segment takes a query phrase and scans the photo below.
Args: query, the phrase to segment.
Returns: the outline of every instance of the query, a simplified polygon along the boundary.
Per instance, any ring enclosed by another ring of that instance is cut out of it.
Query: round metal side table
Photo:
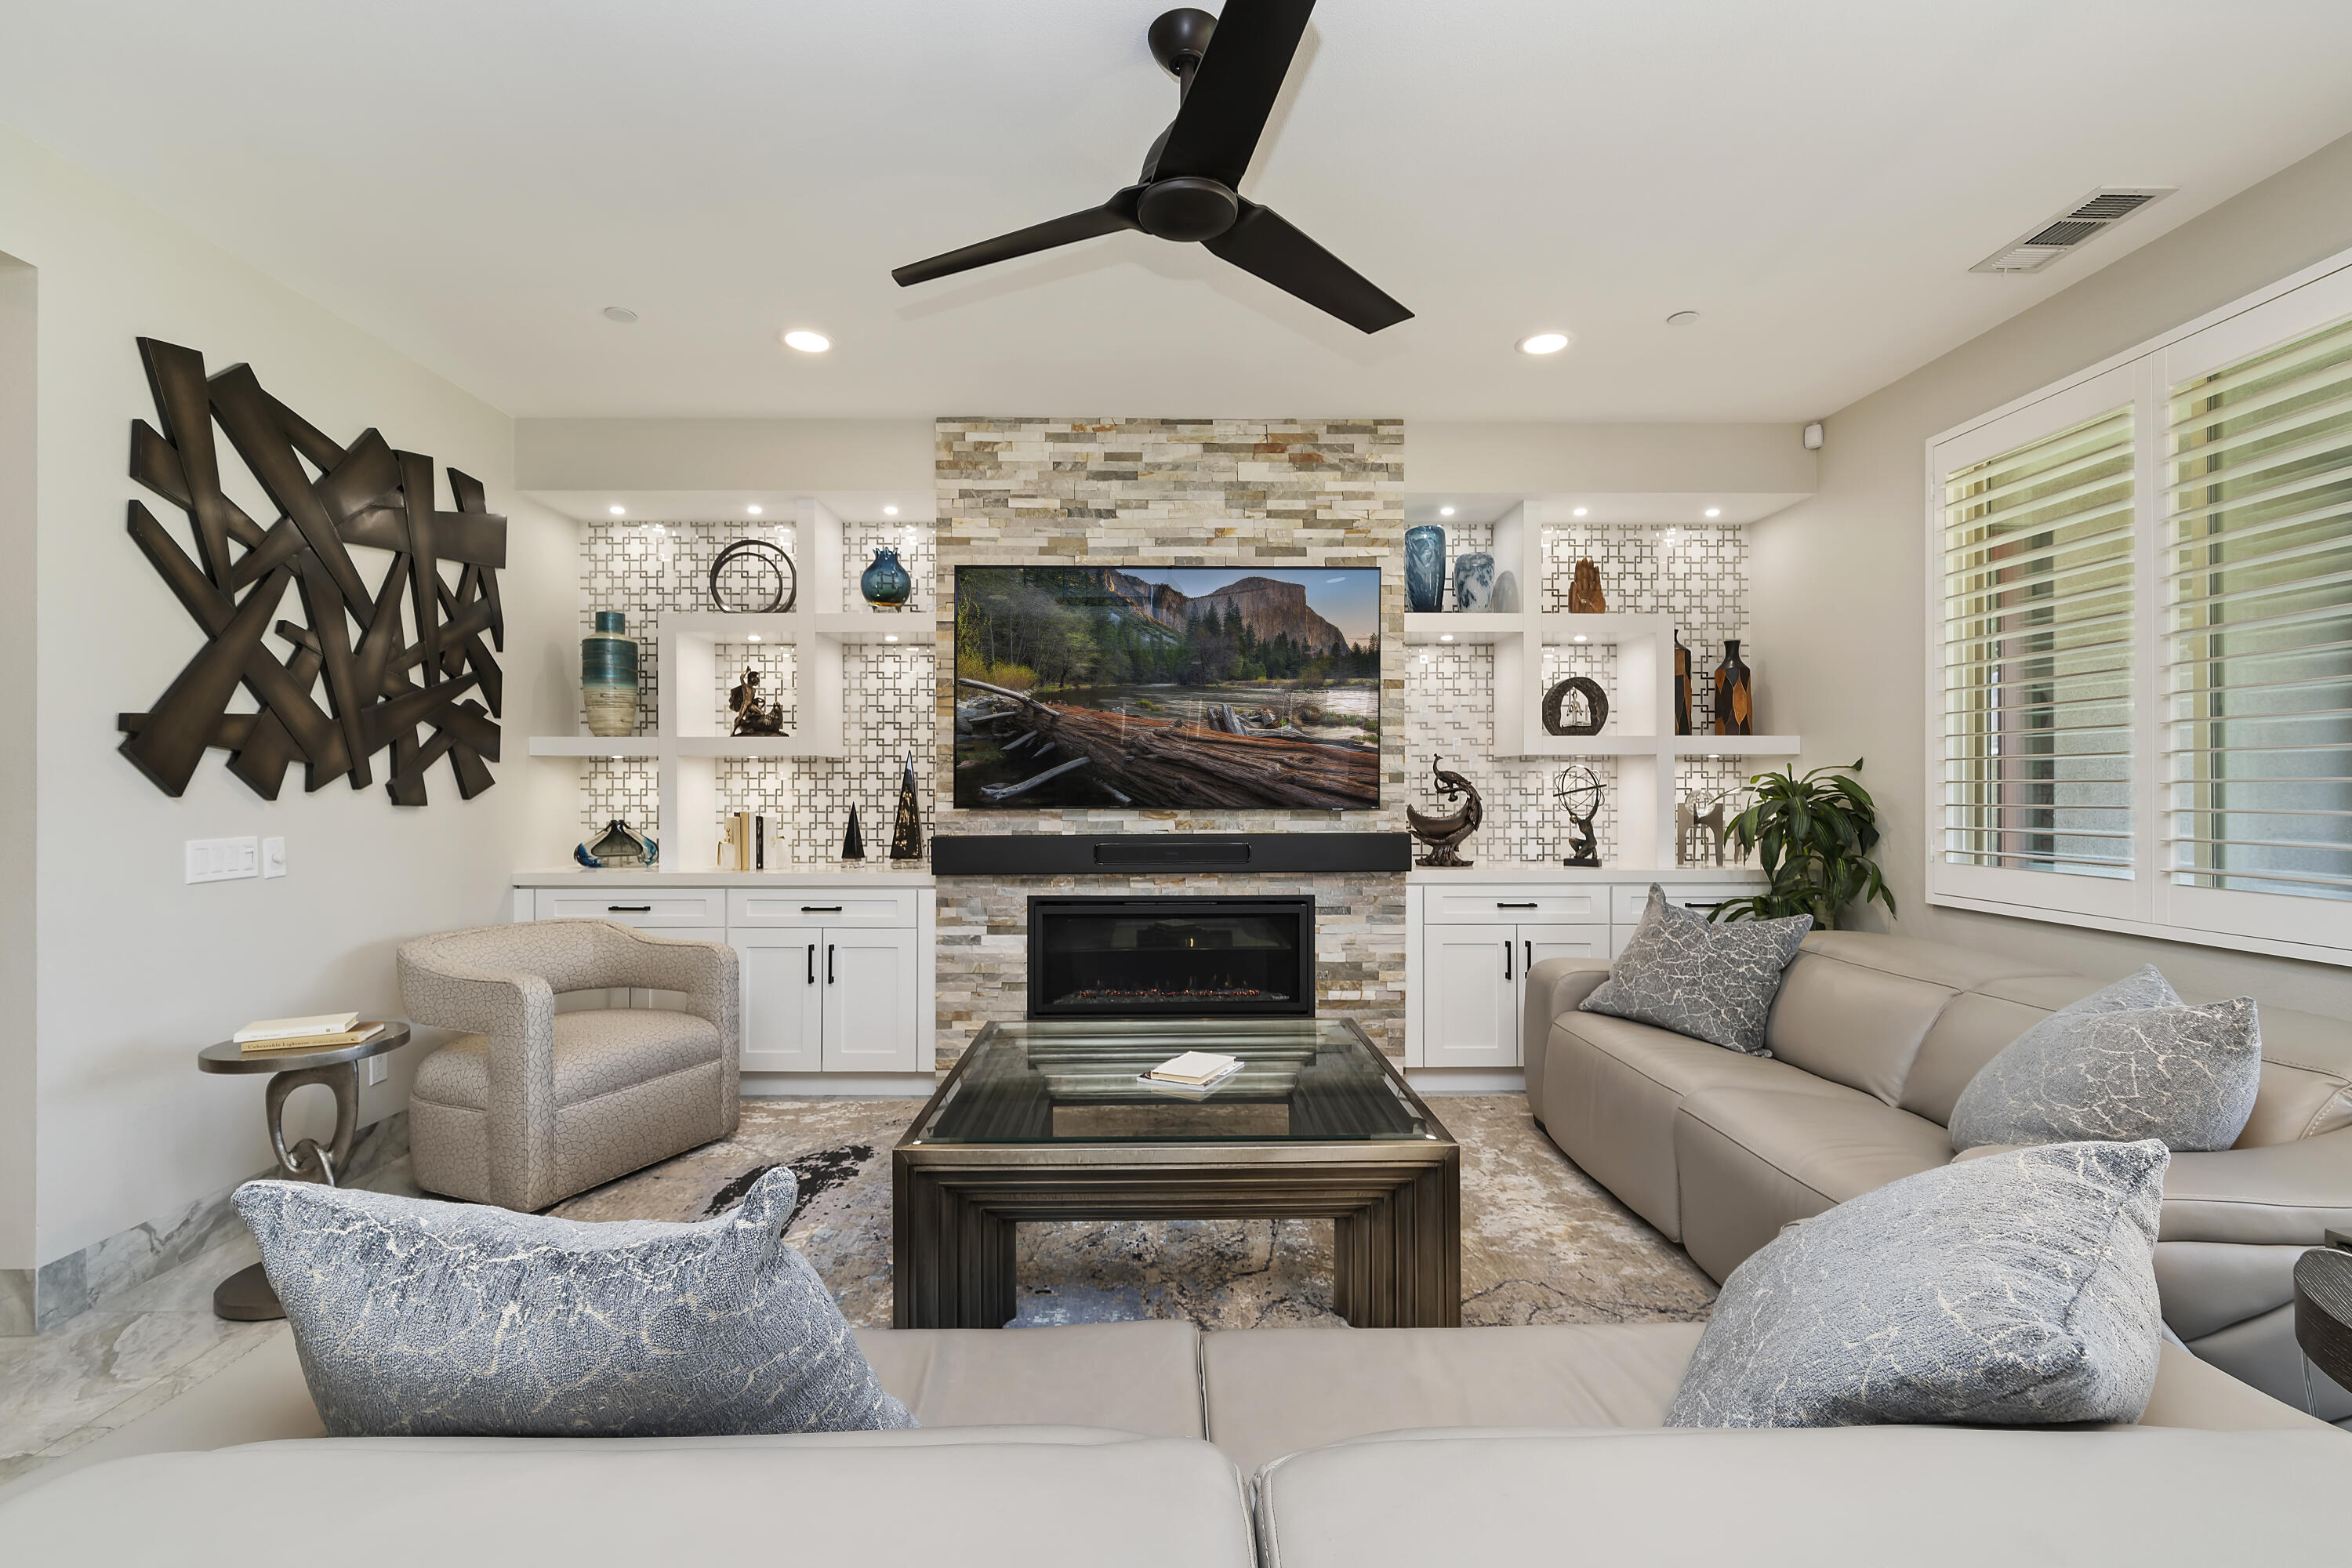
[[[2352,1234],[2327,1232],[2328,1246],[2307,1250],[2298,1258],[2294,1270],[2295,1335],[2309,1366],[2314,1366],[2342,1386],[2352,1390]]]
[[[265,1114],[273,1149],[281,1170],[289,1177],[333,1185],[349,1155],[357,1127],[359,1062],[404,1046],[411,1035],[407,1025],[392,1021],[374,1037],[355,1045],[321,1050],[247,1053],[233,1040],[205,1047],[198,1054],[199,1069],[208,1073],[272,1075],[266,1089]],[[283,1319],[285,1312],[258,1262],[226,1279],[214,1292],[214,1310],[220,1319],[247,1321]],[[282,1123],[285,1102],[294,1089],[313,1083],[327,1086],[336,1098],[336,1125],[329,1145],[322,1147],[311,1138],[299,1139],[289,1150]]]

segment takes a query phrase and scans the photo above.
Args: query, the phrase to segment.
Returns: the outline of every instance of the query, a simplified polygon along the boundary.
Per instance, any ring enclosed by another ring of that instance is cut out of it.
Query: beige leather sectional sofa
[[[1549,959],[1530,972],[1523,1045],[1530,1109],[1551,1138],[1579,1166],[1673,1239],[1718,1282],[1788,1223],[1956,1157],[1945,1127],[1959,1092],[1990,1058],[2035,1022],[2105,984],[2083,975],[1946,945],[1864,932],[1814,932],[1790,964],[1769,1024],[1769,1058],[1748,1057],[1660,1028],[1575,1009],[1608,973],[1600,961]],[[2291,1272],[2295,1258],[2334,1229],[2352,1232],[2352,1025],[2264,1005],[2260,1015],[2264,1058],[2257,1106],[2234,1149],[2175,1155],[2168,1177],[2157,1268],[2168,1325],[2201,1356],[2282,1399],[2304,1403],[2305,1369],[2293,1339]],[[2313,1373],[2314,1408],[2332,1421],[2352,1417],[2352,1394]]]
[[[1031,1330],[858,1331],[881,1380],[925,1423],[918,1431],[704,1439],[325,1439],[283,1333],[171,1404],[0,1491],[0,1559],[12,1563],[236,1564],[289,1552],[350,1566],[637,1568],[662,1563],[856,1563],[866,1568],[1419,1568],[1452,1563],[1781,1564],[2186,1563],[2322,1561],[2341,1551],[2341,1500],[2352,1490],[2352,1440],[2167,1345],[2154,1398],[2139,1426],[2091,1432],[1932,1428],[1690,1432],[1659,1428],[1701,1329],[1681,1324],[1362,1331],[1279,1329],[1201,1333],[1189,1323],[1141,1322]]]

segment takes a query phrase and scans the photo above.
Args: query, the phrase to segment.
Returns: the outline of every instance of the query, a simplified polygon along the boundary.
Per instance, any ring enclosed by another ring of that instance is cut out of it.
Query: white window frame
[[[2170,878],[2165,594],[2168,586],[2170,388],[2193,376],[2352,317],[2352,251],[2347,251],[1927,440],[1925,456],[1926,787],[1924,842],[1927,903],[2352,967],[2352,902],[2186,886]],[[1945,480],[1957,470],[2127,404],[2134,405],[2137,443],[2133,696],[2133,876],[2117,880],[1946,862]]]

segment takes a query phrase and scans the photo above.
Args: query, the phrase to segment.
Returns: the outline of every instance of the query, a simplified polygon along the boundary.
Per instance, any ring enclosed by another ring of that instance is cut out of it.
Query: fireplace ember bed
[[[1181,1018],[1313,1016],[1315,901],[1312,897],[1037,897],[1028,900],[1028,1016]]]

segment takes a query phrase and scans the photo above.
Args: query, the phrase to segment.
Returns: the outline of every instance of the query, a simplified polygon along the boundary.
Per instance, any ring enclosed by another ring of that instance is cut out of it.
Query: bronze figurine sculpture
[[[760,677],[757,669],[747,668],[740,682],[730,690],[730,709],[737,715],[731,732],[735,736],[781,736],[783,732],[783,716],[779,703],[762,700],[758,690]]]
[[[1409,806],[1406,813],[1409,828],[1429,849],[1415,864],[1426,868],[1465,868],[1472,864],[1460,857],[1456,847],[1480,826],[1483,820],[1483,802],[1475,787],[1462,774],[1437,767],[1433,757],[1433,769],[1439,795],[1449,802],[1466,795],[1466,802],[1455,813],[1433,816]]]

